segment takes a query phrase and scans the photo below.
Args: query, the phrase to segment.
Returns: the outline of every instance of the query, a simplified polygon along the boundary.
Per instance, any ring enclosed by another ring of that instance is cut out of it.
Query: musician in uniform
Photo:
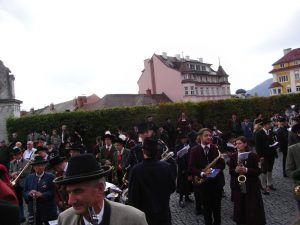
[[[20,221],[23,222],[25,221],[24,211],[23,202],[23,195],[22,195],[24,187],[25,178],[30,172],[30,167],[28,167],[23,171],[21,175],[19,174],[28,163],[28,160],[24,159],[22,150],[18,148],[14,148],[12,151],[13,157],[14,158],[10,163],[9,172],[11,180],[15,180],[19,175],[19,177],[15,185],[14,184],[14,189],[19,203]]]
[[[259,158],[257,154],[249,151],[251,150],[248,147],[247,140],[245,136],[241,136],[236,139],[236,145],[238,152],[233,153],[230,157],[229,168],[229,172],[231,176],[231,185],[234,204],[234,214],[233,219],[236,223],[238,225],[242,224],[247,225],[262,225],[266,224],[264,208],[263,202],[260,189],[260,182],[259,178],[260,170],[258,166]],[[245,175],[246,179],[244,183],[240,183],[237,178],[241,175]]]
[[[203,128],[199,131],[197,139],[200,144],[196,146],[191,149],[189,165],[189,169],[196,178],[201,178],[202,182],[197,179],[193,179],[195,184],[199,190],[204,215],[205,225],[221,225],[221,206],[222,192],[224,184],[225,184],[223,170],[225,168],[225,164],[224,160],[220,157],[220,153],[215,145],[211,144],[212,135],[212,131],[207,128]]]
[[[175,177],[170,164],[166,162],[157,160],[155,156],[158,150],[158,145],[157,141],[149,138],[146,138],[143,143],[142,149],[144,157],[143,161],[132,168],[129,181],[129,194],[128,196],[129,204],[145,212],[148,224],[151,225],[171,225],[171,214],[169,204],[170,196],[175,190]]]
[[[147,225],[144,213],[139,210],[129,206],[113,202],[106,200],[104,195],[105,189],[105,180],[104,176],[111,170],[108,166],[101,168],[92,154],[84,154],[73,157],[69,160],[67,170],[64,176],[55,179],[54,182],[60,185],[64,185],[69,195],[69,199],[68,203],[73,206],[61,213],[58,218],[58,225],[69,225],[73,224],[80,225],[96,224],[105,225]]]
[[[192,190],[192,185],[191,180],[192,182],[192,175],[191,177],[188,170],[189,154],[190,147],[188,143],[188,139],[187,135],[181,132],[180,134],[179,132],[178,138],[181,142],[175,148],[177,155],[178,174],[177,179],[177,191],[179,194],[179,206],[182,207],[185,205],[183,200],[183,196],[185,196],[185,201],[188,202],[192,202],[192,201],[189,197],[190,194]]]
[[[270,190],[275,191],[277,189],[273,186],[272,181],[272,172],[275,159],[276,158],[278,157],[276,149],[277,147],[276,143],[274,139],[275,136],[271,129],[271,122],[269,119],[265,118],[261,121],[262,129],[257,132],[255,138],[255,145],[256,151],[259,157],[260,157],[262,174],[261,175],[261,182],[263,190],[262,194],[269,195],[270,191]]]
[[[103,137],[104,143],[104,144],[99,150],[98,157],[97,157],[99,161],[102,166],[111,166],[113,161],[113,156],[116,149],[113,144],[114,137],[108,130]],[[107,180],[112,183],[112,173],[111,171],[108,175],[107,173]]]
[[[126,171],[125,164],[129,155],[130,150],[126,148],[124,148],[125,140],[124,142],[121,138],[117,138],[115,141],[114,145],[117,151],[114,152],[113,157],[112,165],[114,166],[114,183],[120,187],[122,186],[122,179]]]
[[[55,185],[54,199],[58,207],[60,212],[64,211],[65,210],[70,207],[68,204],[68,195],[64,187],[64,186],[56,184]],[[59,177],[65,175],[68,163],[65,157],[61,157],[58,155],[53,156],[55,157],[50,158],[49,163],[49,167],[50,169],[54,169],[55,173],[55,177]]]
[[[54,175],[45,171],[45,165],[48,162],[38,155],[34,157],[34,161],[29,164],[32,165],[34,172],[27,176],[25,180],[24,193],[23,193],[25,200],[28,202],[29,221],[37,225],[48,224],[48,221],[57,219],[57,209],[56,205],[54,201],[54,182],[53,184]]]
[[[288,147],[288,150],[286,164],[286,174],[291,178],[294,180],[294,185],[295,187],[300,185],[300,143],[298,143]],[[300,124],[297,124],[292,127],[292,132],[296,134],[299,139],[300,137]],[[300,193],[295,193],[296,195],[295,196],[297,203],[298,209],[300,212]]]

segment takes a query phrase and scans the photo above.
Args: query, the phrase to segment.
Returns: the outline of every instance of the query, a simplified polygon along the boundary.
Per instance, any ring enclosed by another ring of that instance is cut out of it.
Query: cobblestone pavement
[[[280,152],[279,158],[276,161],[274,166],[273,175],[274,185],[277,189],[277,191],[274,191],[268,196],[263,195],[264,205],[267,223],[269,225],[290,225],[295,218],[297,214],[297,207],[296,202],[293,197],[292,186],[293,188],[292,181],[288,178],[284,178],[282,174],[282,156]],[[199,225],[204,224],[204,220],[203,215],[195,216],[195,210],[194,203],[187,203],[184,208],[180,208],[178,202],[179,196],[175,192],[171,197],[170,203],[172,216],[172,225]],[[222,225],[233,225],[235,224],[232,219],[233,213],[233,204],[230,200],[230,196],[229,177],[228,167],[227,166],[224,172],[226,181],[225,189],[224,187],[226,197],[222,199],[222,207],[221,211]]]

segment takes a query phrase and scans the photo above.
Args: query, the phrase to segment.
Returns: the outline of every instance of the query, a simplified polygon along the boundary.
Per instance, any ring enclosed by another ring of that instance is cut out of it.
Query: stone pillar
[[[20,105],[22,102],[18,100],[1,100],[0,98],[0,140],[8,140],[7,133],[6,124],[6,120],[9,118],[16,118],[20,117]]]

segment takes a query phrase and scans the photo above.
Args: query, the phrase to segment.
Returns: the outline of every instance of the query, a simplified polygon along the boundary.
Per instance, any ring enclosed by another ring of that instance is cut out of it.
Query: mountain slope
[[[266,80],[256,86],[250,90],[249,90],[246,92],[252,95],[256,95],[254,94],[257,93],[259,97],[260,96],[269,96],[269,89],[268,89],[271,84],[273,80],[274,79],[270,78]]]

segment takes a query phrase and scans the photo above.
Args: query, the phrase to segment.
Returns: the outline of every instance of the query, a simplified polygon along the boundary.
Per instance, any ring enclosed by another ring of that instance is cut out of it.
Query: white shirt
[[[103,201],[102,208],[99,214],[96,215],[98,219],[98,223],[96,224],[100,224],[102,222],[104,211],[104,199]],[[84,216],[83,218],[85,225],[92,225],[92,223],[90,223]]]
[[[27,160],[33,159],[34,158],[34,154],[36,150],[35,148],[31,148],[33,149],[28,150],[30,149],[25,150],[23,154],[23,158]]]

